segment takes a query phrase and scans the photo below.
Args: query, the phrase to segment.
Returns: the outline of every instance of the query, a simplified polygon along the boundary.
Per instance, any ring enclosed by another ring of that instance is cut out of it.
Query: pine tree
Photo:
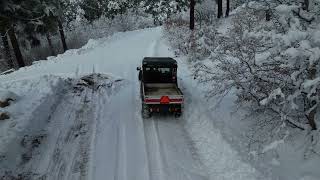
[[[151,14],[154,18],[156,23],[161,23],[175,13],[178,12],[185,10],[188,8],[190,8],[190,0],[162,0],[160,1],[152,0],[150,1],[145,1],[143,2],[145,10],[145,12]]]
[[[44,1],[36,0],[24,0],[18,1],[6,0],[2,5],[0,9],[1,20],[5,19],[7,23],[5,27],[7,30],[16,59],[20,68],[26,65],[22,54],[20,48],[19,42],[19,38],[25,40],[29,41],[32,46],[40,45],[40,41],[36,37],[39,32],[39,28],[45,25],[46,17],[54,15],[54,6],[51,6],[52,2],[49,0],[42,0]],[[20,31],[16,31],[17,28]]]
[[[82,8],[84,15],[83,13],[84,18],[90,22],[92,22],[97,19],[101,17],[104,11],[103,6],[103,4],[101,0],[83,0],[80,4],[81,10]]]

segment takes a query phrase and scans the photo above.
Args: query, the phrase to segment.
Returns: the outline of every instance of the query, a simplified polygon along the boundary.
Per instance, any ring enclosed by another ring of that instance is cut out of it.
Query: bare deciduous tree
[[[226,0],[226,12],[225,16],[228,17],[230,12],[230,0]]]

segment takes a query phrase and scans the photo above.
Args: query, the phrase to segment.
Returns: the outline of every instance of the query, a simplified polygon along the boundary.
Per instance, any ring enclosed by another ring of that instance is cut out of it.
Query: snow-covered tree
[[[152,15],[154,18],[156,23],[161,23],[175,13],[181,11],[185,10],[189,7],[190,3],[189,0],[163,0],[157,1],[151,0],[153,1],[143,1],[141,2],[141,6],[144,8],[147,13],[152,14]]]
[[[319,101],[318,90],[320,85],[319,68],[320,55],[319,16],[314,13],[307,12],[303,7],[295,4],[291,5],[279,4],[273,10],[273,17],[272,22],[268,23],[264,20],[264,5],[257,3],[248,3],[250,4],[234,17],[234,23],[232,28],[228,34],[218,38],[218,44],[211,46],[211,56],[214,66],[208,66],[204,63],[199,63],[196,75],[202,82],[212,82],[211,95],[222,95],[235,89],[240,104],[250,102],[256,111],[263,111],[279,116],[273,120],[278,122],[279,126],[283,123],[289,126],[301,129],[317,129],[315,118]]]

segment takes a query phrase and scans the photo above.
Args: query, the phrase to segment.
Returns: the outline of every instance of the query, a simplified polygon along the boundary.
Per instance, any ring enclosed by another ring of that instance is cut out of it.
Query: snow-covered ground
[[[97,40],[92,40],[83,48],[76,50],[69,50],[64,54],[57,57],[50,57],[48,61],[41,61],[29,67],[23,68],[13,73],[0,76],[0,87],[17,94],[17,100],[4,109],[9,113],[11,118],[0,123],[0,176],[11,180],[20,176],[32,179],[83,179],[156,180],[161,179],[176,180],[180,179],[201,180],[266,179],[251,165],[242,161],[240,155],[224,139],[219,129],[212,124],[213,115],[195,82],[190,75],[190,71],[183,59],[179,59],[179,69],[180,85],[186,97],[183,117],[177,119],[172,117],[154,117],[150,119],[143,120],[140,113],[141,105],[139,94],[139,85],[136,68],[145,56],[173,56],[162,37],[162,28],[154,28],[117,34],[111,37]]]

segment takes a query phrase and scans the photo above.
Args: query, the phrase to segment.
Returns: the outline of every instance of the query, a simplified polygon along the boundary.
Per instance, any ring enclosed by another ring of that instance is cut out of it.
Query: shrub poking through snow
[[[0,90],[0,108],[2,108],[6,107],[10,105],[10,101],[13,101],[17,99],[17,95],[14,93],[13,92],[1,89]]]
[[[5,99],[4,101],[0,101],[0,107],[2,108],[6,107],[10,105],[10,100],[12,99]]]
[[[7,113],[3,112],[0,112],[0,121],[5,120],[10,118],[10,117]]]

